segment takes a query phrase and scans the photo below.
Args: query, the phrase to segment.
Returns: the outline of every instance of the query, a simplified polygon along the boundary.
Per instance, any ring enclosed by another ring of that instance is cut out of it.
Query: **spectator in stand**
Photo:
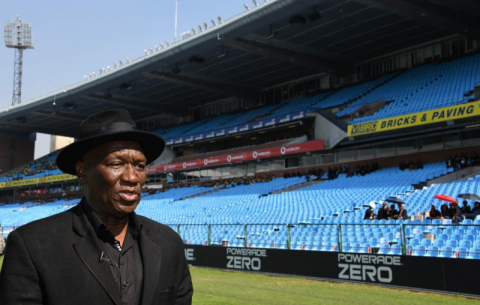
[[[375,206],[375,204],[373,201],[369,203],[369,206],[365,213],[364,220],[369,220],[374,219],[376,215],[374,214],[373,210]]]
[[[422,162],[418,159],[417,160],[417,165],[416,163],[417,169],[423,169],[424,167]]]
[[[468,214],[472,212],[472,211],[469,205],[468,206],[468,201],[466,200],[465,199],[462,203],[463,205],[461,209],[461,212],[464,214]]]
[[[384,208],[384,214],[386,218],[384,219],[390,219],[390,207],[386,204]]]
[[[396,211],[396,207],[395,204],[393,204],[390,206],[389,213],[388,217],[391,218],[396,218],[398,217],[398,213],[399,213],[397,209]]]
[[[460,159],[460,168],[462,169],[466,167],[467,165],[467,158],[465,154],[466,153],[462,153],[462,155]]]
[[[440,211],[438,211],[434,205],[431,205],[431,210],[429,212],[429,218],[432,219],[437,219],[441,218],[441,214]]]
[[[450,211],[452,222],[453,223],[459,223],[463,220],[462,213],[459,207],[458,208],[458,204],[452,203],[450,203]]]
[[[448,204],[443,204],[441,207],[441,217],[444,217],[446,219],[450,219],[451,217],[451,213],[447,205]]]
[[[399,164],[399,168],[402,172],[403,171],[407,168],[407,165],[402,161],[400,165]]]
[[[417,169],[416,164],[413,160],[409,162],[408,167],[409,171],[413,171]]]
[[[398,219],[408,219],[409,215],[408,217],[408,212],[405,206],[405,204],[401,204],[400,209],[398,216]]]
[[[471,157],[471,165],[477,165],[479,162],[479,156],[476,151],[474,151]]]
[[[388,215],[386,209],[387,205],[386,202],[383,202],[381,207],[380,208],[377,213],[377,219],[381,220],[382,219],[388,219]]]
[[[449,168],[454,167],[453,164],[453,160],[452,156],[448,156],[450,157],[446,160],[446,167]]]
[[[474,206],[470,214],[465,215],[465,218],[473,220],[480,214],[480,201],[479,203],[478,201],[474,203]]]

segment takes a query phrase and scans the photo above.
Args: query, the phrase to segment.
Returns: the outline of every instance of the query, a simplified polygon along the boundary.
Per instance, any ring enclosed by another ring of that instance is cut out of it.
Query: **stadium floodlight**
[[[217,17],[219,25],[221,23],[223,23],[222,17],[220,16]]]
[[[154,52],[153,48],[150,47],[149,50],[152,52],[150,53],[154,53]]]
[[[107,71],[110,71],[108,72],[112,71],[111,67],[109,66],[107,66]]]
[[[155,50],[158,51],[159,51],[159,49],[157,45],[155,45]]]
[[[103,71],[102,69],[99,69],[99,73],[100,75],[104,72]]]
[[[88,79],[87,75],[84,75],[85,80],[89,80]]]
[[[248,5],[248,4],[245,3],[244,6],[247,11],[251,10],[250,9]]]
[[[212,18],[211,22],[213,26],[216,26],[217,25],[215,20],[213,19]]]
[[[17,19],[9,22],[4,25],[4,37],[6,48],[15,48],[14,71],[14,84],[12,102],[12,106],[14,106],[21,103],[22,72],[23,64],[23,51],[27,49],[33,49],[32,28],[30,24],[23,22],[17,15]]]
[[[117,69],[117,67],[118,67],[116,63],[114,61],[113,65],[113,69]]]
[[[195,36],[197,33],[197,31],[193,28],[192,27],[192,32]]]
[[[126,62],[129,63],[131,62],[129,58],[126,58]]]
[[[165,42],[167,46],[170,46],[170,43],[167,39]]]
[[[161,48],[164,49],[165,47],[163,43],[160,43]]]
[[[203,30],[202,26],[200,25],[198,25],[199,32],[202,32]]]
[[[123,66],[123,62],[124,61],[120,60],[119,61],[120,66]]]
[[[145,49],[144,51],[145,55],[148,55],[148,51]]]
[[[204,29],[207,30],[208,29],[208,25],[205,21],[204,25]]]
[[[254,5],[254,6],[258,6],[259,5],[257,0],[252,0],[252,1]]]

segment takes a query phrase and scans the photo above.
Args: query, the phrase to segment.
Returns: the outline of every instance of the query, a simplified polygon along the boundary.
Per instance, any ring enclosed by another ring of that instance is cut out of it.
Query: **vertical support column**
[[[248,231],[247,224],[245,224],[244,227],[244,245],[246,249],[248,246]]]
[[[402,223],[401,225],[402,229],[402,255],[407,255],[407,250],[405,231],[405,224]]]
[[[211,246],[211,224],[209,224],[208,227],[208,246]]]
[[[287,229],[287,247],[290,251],[291,247],[291,234],[290,229],[291,231],[291,226],[288,224],[286,225]]]
[[[341,224],[337,224],[338,240],[339,248],[339,252],[343,252],[342,239],[342,226]]]

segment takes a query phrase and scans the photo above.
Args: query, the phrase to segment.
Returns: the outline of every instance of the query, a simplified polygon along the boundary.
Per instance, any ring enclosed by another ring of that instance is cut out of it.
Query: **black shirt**
[[[97,235],[100,243],[105,251],[102,252],[100,260],[105,263],[109,264],[114,278],[119,290],[123,304],[139,304],[141,292],[143,276],[143,267],[141,259],[140,250],[138,244],[138,237],[141,231],[142,227],[135,213],[130,214],[129,222],[126,235],[122,246],[120,246],[120,242],[115,239],[115,237],[102,221],[98,217],[85,200],[84,205],[85,212]]]

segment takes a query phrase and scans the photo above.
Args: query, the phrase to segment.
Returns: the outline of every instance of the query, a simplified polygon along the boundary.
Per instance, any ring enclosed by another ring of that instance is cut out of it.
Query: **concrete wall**
[[[17,167],[30,162],[34,160],[34,148],[35,142],[33,141],[21,139],[10,139],[0,138],[0,174],[4,173]]]
[[[341,129],[324,117],[317,113],[315,113],[314,139],[318,140],[322,140],[321,139],[325,140],[325,146],[329,148],[333,147],[346,137],[346,132]]]

